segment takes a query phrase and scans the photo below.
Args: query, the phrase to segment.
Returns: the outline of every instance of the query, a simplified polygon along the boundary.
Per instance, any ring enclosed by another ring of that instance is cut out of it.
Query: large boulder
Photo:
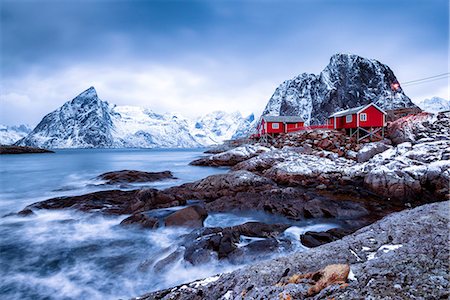
[[[284,247],[290,247],[290,241],[280,238],[280,234],[290,225],[278,224],[267,224],[256,222],[250,222],[239,225],[228,227],[203,228],[190,233],[184,237],[180,244],[180,248],[184,250],[184,260],[194,265],[198,265],[203,264],[215,259],[222,260],[228,260],[228,262],[240,264],[253,257],[267,257]],[[243,239],[247,239],[246,243]]]
[[[131,225],[138,226],[144,228],[148,228],[153,229],[158,227],[158,219],[146,215],[142,213],[138,213],[132,215],[121,221],[120,225],[122,225],[126,226]]]
[[[170,171],[154,172],[148,172],[132,170],[123,170],[119,171],[116,171],[104,173],[98,176],[97,179],[104,180],[106,184],[128,183],[132,183],[136,182],[140,183],[145,182],[150,182],[162,180],[167,179],[173,179],[175,178]]]
[[[195,227],[202,227],[204,221],[208,215],[207,211],[201,206],[197,205],[193,205],[182,209],[175,212],[171,214],[165,218],[165,226],[174,226]]]
[[[101,191],[78,196],[67,196],[54,198],[34,203],[26,207],[26,209],[62,209],[69,208],[87,212],[100,212],[108,214],[130,214],[158,208],[163,208],[175,206],[184,205],[186,201],[173,195],[170,195],[155,189],[145,189],[128,191],[115,190]]]
[[[372,143],[368,143],[363,145],[362,147],[357,153],[356,160],[360,163],[369,161],[372,157],[389,149],[392,148],[392,147],[382,142],[374,142]]]

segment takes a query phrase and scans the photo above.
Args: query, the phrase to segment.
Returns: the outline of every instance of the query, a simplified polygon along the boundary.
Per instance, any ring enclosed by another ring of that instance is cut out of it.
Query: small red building
[[[367,137],[371,137],[375,136],[377,132],[382,131],[382,138],[384,135],[384,128],[386,125],[386,119],[387,113],[375,104],[371,103],[370,104],[337,112],[329,116],[328,123],[333,129],[345,129],[350,132],[350,136],[357,134],[359,140]],[[362,130],[363,135],[360,139],[360,132]]]
[[[295,131],[299,128],[304,126],[304,122],[302,118],[297,116],[275,116],[265,115],[261,117],[261,118],[257,128],[259,136],[262,136],[267,134],[271,135],[290,132]]]

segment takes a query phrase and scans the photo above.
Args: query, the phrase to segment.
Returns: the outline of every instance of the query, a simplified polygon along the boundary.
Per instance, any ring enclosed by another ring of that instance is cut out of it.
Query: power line
[[[427,80],[418,81],[407,83],[402,84],[403,87],[407,86],[411,86],[421,84],[427,83],[443,79],[446,79],[450,76],[446,75],[448,76],[443,77],[427,79]]]
[[[435,78],[440,79],[448,77],[450,73],[448,71],[447,73],[443,73],[441,74],[428,77],[423,78],[410,81],[404,82],[403,81],[402,85],[405,85],[417,82],[425,81],[430,79],[434,79]],[[437,78],[440,77],[442,78]]]

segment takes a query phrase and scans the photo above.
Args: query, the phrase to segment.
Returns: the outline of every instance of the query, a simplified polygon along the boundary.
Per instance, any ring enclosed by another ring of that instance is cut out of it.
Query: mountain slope
[[[387,66],[377,61],[350,54],[337,54],[332,56],[329,63],[319,75],[304,73],[282,83],[275,91],[264,110],[263,115],[299,115],[305,120],[305,124],[323,124],[329,115],[337,111],[359,106],[373,102],[384,109],[392,109],[406,107],[416,107],[404,93],[400,86],[394,87],[398,82],[391,69]]]
[[[421,109],[427,112],[435,113],[443,111],[449,111],[450,109],[450,100],[447,100],[443,98],[437,97],[433,97],[430,99],[425,99],[421,101],[416,103]]]
[[[91,87],[58,109],[46,115],[31,133],[17,143],[17,145],[50,148],[62,148],[81,147],[85,148],[98,147],[111,147],[113,143],[111,131],[112,123],[108,103],[100,100],[97,95],[95,89]]]
[[[3,145],[11,145],[13,144],[27,135],[32,131],[32,128],[31,128],[27,125],[12,126],[0,125],[0,144]]]
[[[94,88],[91,87],[58,109],[45,116],[33,131],[16,144],[21,145],[50,148],[127,148],[131,147],[152,148],[158,147],[165,148],[186,148],[207,146],[220,143],[235,136],[239,130],[248,130],[242,126],[252,125],[237,112],[230,114],[223,112],[214,112],[195,120],[190,119],[178,114],[158,114],[148,109],[131,106],[120,106],[112,105],[105,101],[100,100]]]

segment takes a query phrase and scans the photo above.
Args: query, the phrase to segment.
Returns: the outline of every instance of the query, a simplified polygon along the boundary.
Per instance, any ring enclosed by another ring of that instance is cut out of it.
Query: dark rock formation
[[[186,204],[184,200],[180,200],[173,196],[165,194],[155,189],[145,189],[143,190],[124,191],[118,190],[103,191],[77,196],[58,197],[32,204],[26,207],[28,209],[60,209],[69,208],[84,211],[98,211],[109,214],[130,214],[138,212],[146,211],[151,209],[162,208]]]
[[[121,221],[120,225],[135,225],[139,226],[143,228],[148,228],[152,229],[158,227],[158,219],[151,217],[148,216],[142,213],[136,213],[138,214],[134,214],[127,218]]]
[[[266,224],[258,222],[250,222],[239,225],[230,227],[203,228],[195,231],[185,236],[176,252],[184,249],[183,256],[186,261],[194,265],[204,264],[213,259],[226,259],[232,263],[242,263],[247,259],[254,257],[262,258],[271,256],[282,247],[289,248],[291,243],[288,240],[276,238],[290,225],[280,224]],[[262,238],[239,246],[242,236]]]
[[[182,209],[175,212],[166,217],[165,222],[165,226],[174,226],[195,227],[202,227],[204,221],[208,215],[207,211],[201,206],[197,205],[193,205]]]
[[[362,299],[370,297],[374,299],[446,299],[450,296],[448,244],[449,201],[427,205],[393,214],[342,239],[307,251],[291,254],[285,257],[258,263],[232,272],[213,277],[208,280],[189,283],[165,290],[144,295],[139,299],[203,299],[207,300],[224,298],[231,299],[244,297],[251,299],[304,299],[311,295],[308,291],[317,279],[285,284],[285,279],[297,274],[315,273],[333,264],[350,264],[350,270],[346,285],[332,284],[317,292],[314,299]]]
[[[98,176],[98,180],[99,179],[107,181],[106,184],[128,183],[139,182],[150,182],[162,180],[167,179],[173,179],[175,178],[170,171],[154,172],[148,172],[132,170],[122,170],[120,171],[116,171],[104,173]]]
[[[317,247],[321,245],[335,241],[341,238],[354,232],[356,230],[341,228],[334,228],[324,232],[320,232],[308,231],[301,235],[301,241],[304,246],[309,247]]]
[[[24,146],[17,146],[1,145],[0,148],[0,154],[22,154],[41,153],[53,153],[55,152],[50,150],[39,148],[30,147]]]

